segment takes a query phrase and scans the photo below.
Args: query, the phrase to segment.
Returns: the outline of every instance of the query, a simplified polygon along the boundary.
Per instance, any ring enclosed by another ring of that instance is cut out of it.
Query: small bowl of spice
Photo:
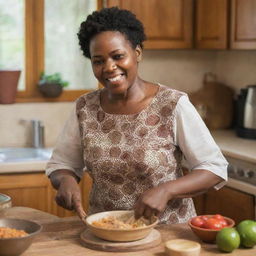
[[[23,219],[2,218],[0,221],[0,256],[17,256],[23,253],[32,243],[34,239],[42,230],[42,226],[36,222]]]

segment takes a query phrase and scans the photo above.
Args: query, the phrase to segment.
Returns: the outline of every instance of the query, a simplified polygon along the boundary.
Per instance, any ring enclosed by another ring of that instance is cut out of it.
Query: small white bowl
[[[198,256],[200,255],[201,245],[197,242],[184,239],[175,239],[173,240],[168,240],[165,244],[165,250],[167,255],[170,256]]]
[[[157,224],[158,222],[158,218],[154,216],[148,225],[136,228],[128,229],[112,229],[108,228],[98,227],[92,224],[94,221],[98,221],[101,219],[113,216],[113,217],[117,217],[120,220],[124,221],[129,219],[134,213],[134,211],[126,211],[122,210],[124,211],[112,211],[102,212],[91,215],[86,218],[86,223],[90,231],[96,236],[102,239],[110,241],[114,241],[123,242],[139,240],[145,238],[152,230]]]

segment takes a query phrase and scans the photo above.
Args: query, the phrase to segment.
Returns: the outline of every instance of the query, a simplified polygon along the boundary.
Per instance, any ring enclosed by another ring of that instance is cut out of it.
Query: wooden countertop
[[[214,130],[216,131],[211,131],[211,133],[215,140],[218,145],[226,157],[231,157],[240,160],[242,160],[250,162],[256,164],[256,140],[248,139],[237,137],[234,130]]]
[[[27,173],[42,172],[45,170],[47,162],[45,161],[30,161],[28,162],[16,162],[0,163],[0,173],[6,174],[9,173]]]
[[[162,237],[162,243],[154,248],[140,251],[119,253],[98,251],[89,249],[81,245],[79,236],[86,228],[82,222],[76,217],[60,218],[50,214],[30,208],[22,207],[14,207],[12,208],[6,209],[0,212],[0,217],[11,217],[28,219],[36,221],[43,225],[43,230],[39,236],[35,239],[33,243],[21,256],[61,256],[65,255],[80,256],[88,255],[89,256],[109,256],[113,255],[124,256],[150,256],[148,255],[162,256],[166,255],[164,249],[164,242],[171,239],[182,238],[196,241],[201,243],[202,247],[200,256],[227,255],[226,253],[219,253],[215,244],[208,244],[200,242],[191,231],[187,224],[163,225],[156,226],[160,232]],[[252,249],[238,249],[229,254],[231,256],[249,256],[256,255],[256,247]]]

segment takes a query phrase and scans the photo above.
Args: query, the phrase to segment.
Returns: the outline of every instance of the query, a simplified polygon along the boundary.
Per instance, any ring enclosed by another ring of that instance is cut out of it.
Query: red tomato
[[[218,219],[213,218],[209,218],[205,223],[204,228],[216,230],[218,230],[222,229],[222,225]]]
[[[205,221],[208,220],[209,217],[204,215],[200,216],[201,218],[202,219]]]
[[[196,217],[195,217],[191,220],[191,224],[198,227],[202,227],[205,223],[205,221],[198,216]]]
[[[223,219],[218,221],[221,223],[222,227],[224,227],[228,226],[228,222],[223,218]]]
[[[212,217],[219,220],[224,220],[224,217],[223,216],[219,214],[216,214]]]

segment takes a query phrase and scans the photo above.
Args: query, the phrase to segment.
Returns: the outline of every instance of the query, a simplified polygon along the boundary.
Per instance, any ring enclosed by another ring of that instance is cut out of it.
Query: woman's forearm
[[[205,192],[209,189],[223,180],[222,178],[216,175],[209,171],[201,169],[197,169],[192,171],[188,174],[173,181],[168,182],[166,182],[170,184],[166,184],[167,193],[169,194],[171,199],[173,198],[192,197],[200,194]]]
[[[63,169],[61,170],[57,170],[52,173],[51,173],[49,177],[52,185],[57,191],[60,185],[61,181],[63,181],[63,179],[68,179],[75,180],[78,184],[80,180],[72,171]]]

